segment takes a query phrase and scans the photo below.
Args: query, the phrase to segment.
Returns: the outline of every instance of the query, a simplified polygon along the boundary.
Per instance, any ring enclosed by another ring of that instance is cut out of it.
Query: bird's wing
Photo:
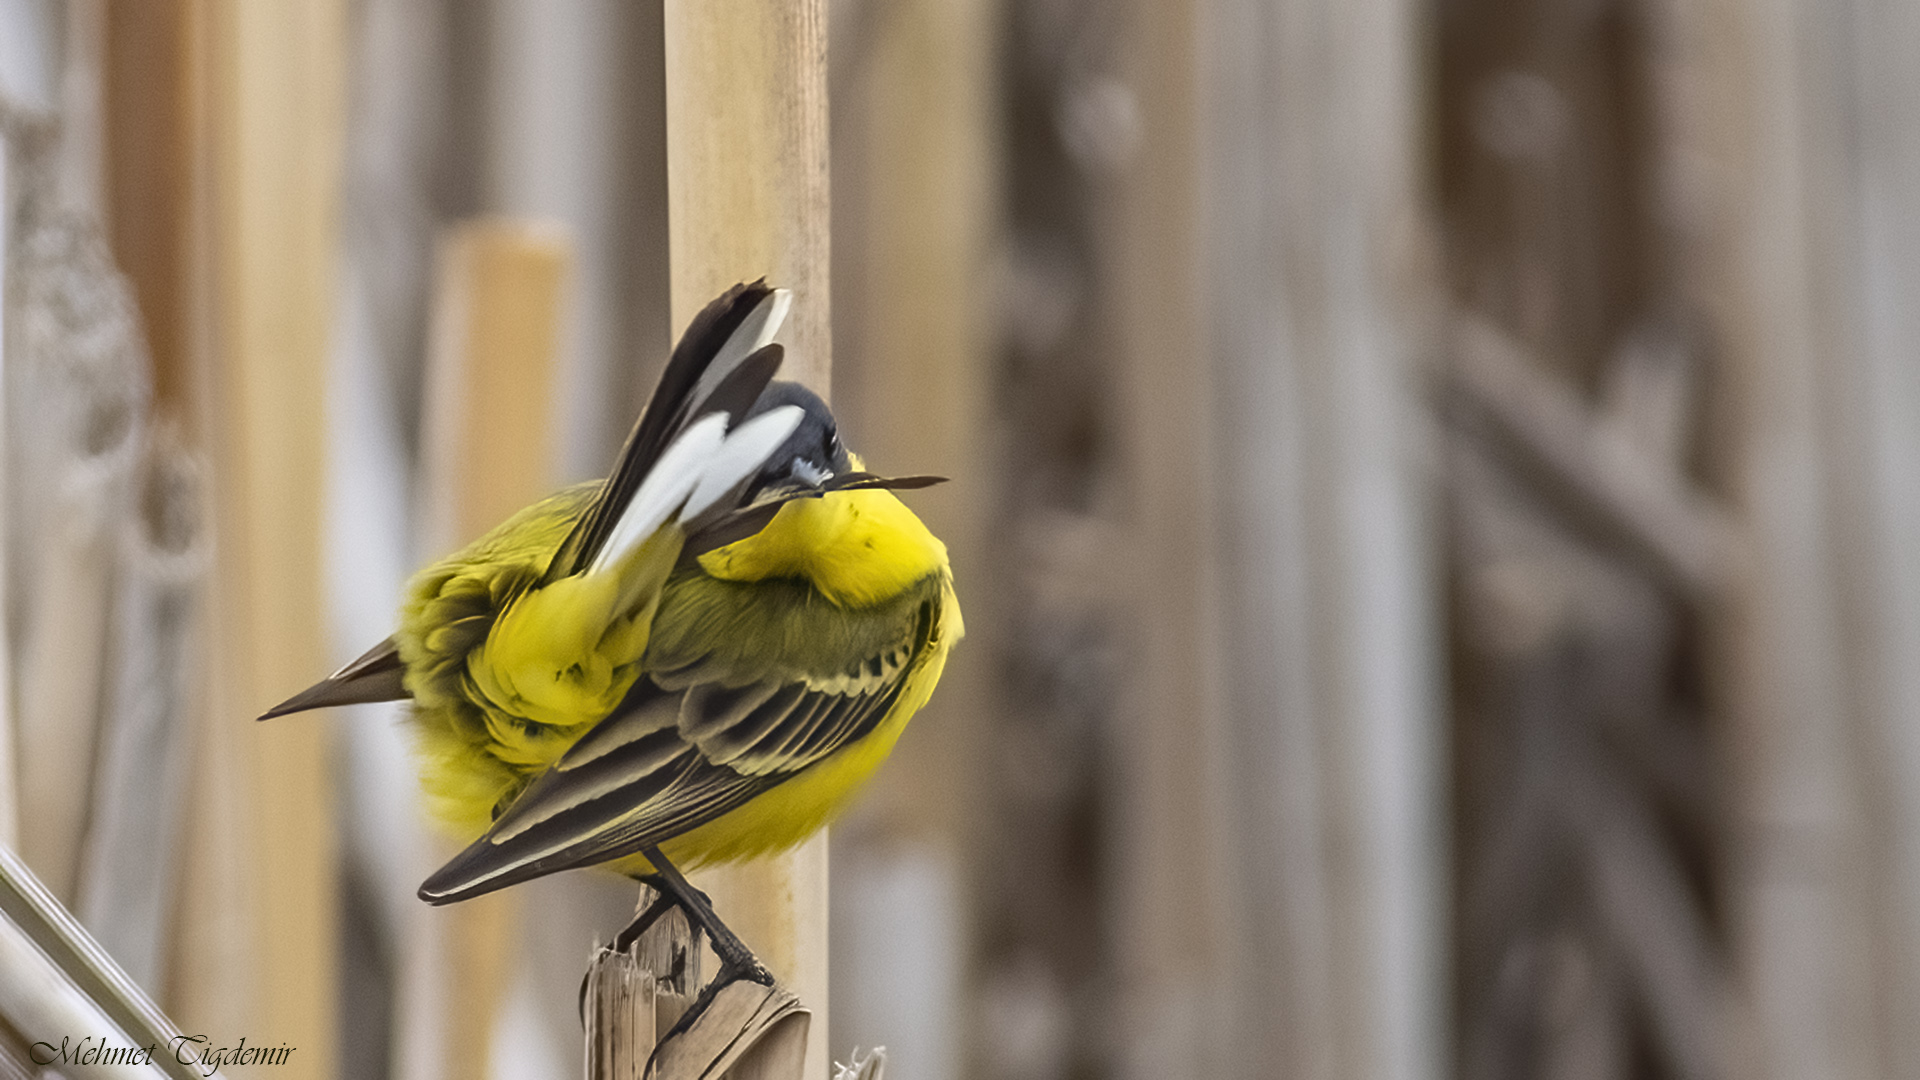
[[[933,643],[939,625],[937,588],[909,592],[893,604],[855,613],[788,594],[807,588],[798,582],[720,583],[703,578],[702,587],[743,600],[724,611],[689,616],[712,630],[729,620],[761,620],[778,610],[760,641],[783,641],[782,661],[768,665],[729,633],[714,634],[705,650],[669,633],[660,637],[659,663],[639,679],[619,708],[588,732],[499,816],[488,832],[426,881],[419,895],[434,904],[456,901],[552,872],[617,859],[702,826],[872,732],[898,701],[911,673]]]
[[[734,286],[696,315],[676,347],[652,397],[633,429],[599,497],[557,550],[540,584],[581,572],[595,561],[645,480],[665,453],[697,420],[716,411],[727,413],[734,423],[745,416],[777,371],[782,354],[769,344],[791,306],[791,293],[771,288],[763,280]]]

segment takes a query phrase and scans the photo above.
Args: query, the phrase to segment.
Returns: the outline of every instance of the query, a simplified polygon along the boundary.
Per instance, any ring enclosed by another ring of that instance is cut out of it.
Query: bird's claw
[[[749,981],[768,987],[775,986],[775,980],[772,974],[758,958],[749,953],[745,963],[723,963],[714,980],[714,985],[722,986],[735,981]]]

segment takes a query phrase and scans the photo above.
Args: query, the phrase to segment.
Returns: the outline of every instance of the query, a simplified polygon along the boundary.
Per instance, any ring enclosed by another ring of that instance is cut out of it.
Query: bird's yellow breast
[[[857,489],[787,502],[760,533],[700,556],[699,563],[708,575],[728,581],[753,581],[785,577],[806,579],[827,599],[842,607],[864,607],[883,602],[933,575],[947,573],[947,548],[890,491]]]

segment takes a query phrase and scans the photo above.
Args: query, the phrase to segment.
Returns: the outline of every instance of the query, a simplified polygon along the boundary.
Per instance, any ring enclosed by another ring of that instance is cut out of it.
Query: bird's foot
[[[750,982],[777,991],[776,978],[743,941],[716,916],[709,895],[693,887],[654,847],[641,851],[659,871],[639,880],[655,892],[638,914],[615,938],[610,951],[626,954],[669,912],[678,907],[686,918],[693,936],[689,946],[697,951],[699,934],[705,933],[720,963],[714,978],[701,987],[687,985],[680,992],[698,995],[669,1034],[692,1027],[725,988],[737,982]],[[588,978],[582,978],[580,1008],[584,1023]],[[689,974],[676,960],[672,977],[677,982]],[[692,954],[681,954],[690,960]]]
[[[712,983],[718,987],[734,981],[751,981],[771,988],[776,984],[773,975],[755,955],[748,951],[741,960],[722,960],[720,969]]]
[[[721,966],[715,985],[742,978],[768,986],[774,986],[774,977],[741,939],[718,917],[707,894],[693,887],[654,845],[640,851],[657,871],[643,880],[680,907],[695,928],[706,933]],[[659,905],[657,900],[640,918],[644,919]]]

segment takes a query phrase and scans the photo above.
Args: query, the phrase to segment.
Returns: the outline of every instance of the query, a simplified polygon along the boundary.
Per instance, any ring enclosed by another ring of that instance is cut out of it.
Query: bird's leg
[[[650,875],[639,879],[642,884],[654,889],[656,896],[615,938],[608,950],[614,953],[626,953],[634,946],[635,942],[667,912],[676,905],[676,901],[669,895],[654,876]],[[583,973],[577,997],[577,1007],[583,1026],[586,1021],[587,994],[594,968],[591,964],[587,972]],[[697,935],[689,944],[694,948],[698,947]],[[701,933],[696,927],[693,934]]]
[[[642,879],[662,894],[616,938],[616,943],[631,943],[670,906],[678,905],[696,928],[706,933],[721,964],[720,978],[716,978],[716,985],[729,980],[724,976],[743,978],[769,986],[775,984],[772,975],[745,944],[718,918],[707,895],[693,887],[653,844],[640,850],[657,872]]]
[[[630,922],[614,939],[612,950],[616,952],[625,952],[661,917],[678,903],[668,892],[657,875],[648,875],[639,879],[640,883],[654,889],[656,895],[651,903]]]

